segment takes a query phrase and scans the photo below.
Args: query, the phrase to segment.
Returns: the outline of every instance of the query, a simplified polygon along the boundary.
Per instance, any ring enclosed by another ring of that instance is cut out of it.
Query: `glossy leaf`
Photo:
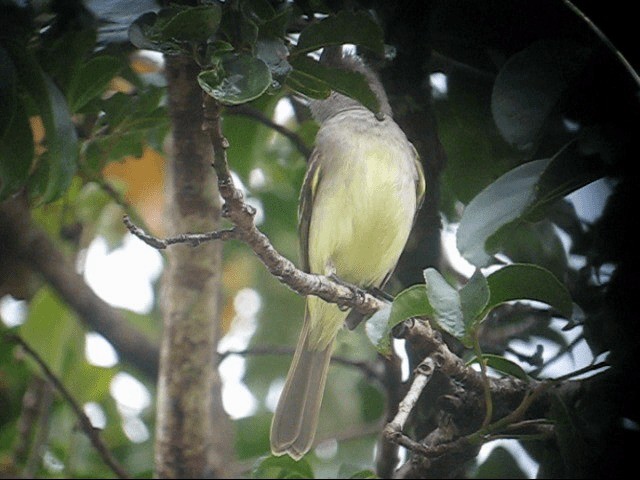
[[[534,200],[536,196],[534,189],[542,173],[549,163],[548,159],[529,162],[519,166],[503,175],[483,190],[465,207],[457,233],[457,246],[463,257],[473,264],[479,267],[487,266],[492,259],[491,252],[487,252],[485,245],[487,239],[505,225],[521,217]]]
[[[414,317],[422,316],[429,317],[433,316],[433,309],[430,304],[427,296],[427,292],[424,284],[418,284],[410,287],[402,291],[396,295],[383,325],[382,334],[376,339],[369,335],[376,345],[379,352],[385,356],[391,352],[390,333],[393,328],[404,320]],[[370,324],[374,317],[368,320],[366,325],[368,334],[371,327]]]
[[[317,23],[313,23],[301,32],[294,54],[298,55],[317,50],[325,46],[334,45],[353,44],[364,47],[381,56],[385,55],[382,29],[372,16],[363,11],[355,12],[341,11],[337,14],[327,17]]]
[[[527,380],[528,376],[521,366],[514,362],[502,356],[491,354],[483,354],[482,358],[486,365],[498,371],[522,380]],[[467,364],[479,363],[478,357],[473,357]]]
[[[259,59],[248,55],[230,55],[224,59],[220,68],[201,72],[198,76],[198,81],[202,89],[209,95],[224,104],[231,105],[236,105],[248,102],[261,96],[271,85],[272,79],[269,69],[265,63]]]
[[[69,105],[72,112],[77,112],[91,100],[102,94],[112,78],[116,76],[123,66],[119,58],[107,55],[101,55],[90,60],[80,66],[71,79],[67,94]]]
[[[490,294],[486,278],[478,268],[465,285],[459,291],[460,301],[465,325],[465,329],[468,333],[478,323],[482,320],[481,315],[488,303]]]
[[[426,289],[429,302],[433,309],[433,320],[440,328],[458,339],[465,337],[466,332],[464,319],[460,296],[457,290],[448,283],[436,269],[429,268],[424,271],[424,276],[426,283]]]
[[[590,51],[573,41],[563,40],[543,40],[535,43],[510,58],[499,72],[494,85],[491,103],[491,107],[494,119],[501,133],[508,142],[522,149],[530,148],[541,133],[548,118],[564,92],[584,68]]]
[[[178,6],[173,6],[168,8],[166,14],[161,11],[158,17],[162,19],[159,26],[159,39],[164,40],[177,39],[177,40],[198,42],[206,40],[214,34],[220,24],[221,14],[220,6],[216,3],[210,2],[204,5],[184,7]]]
[[[525,299],[543,302],[553,307],[566,318],[570,318],[573,310],[573,303],[567,288],[548,270],[533,264],[512,264],[504,267],[490,274],[487,278],[488,285],[490,290],[490,297],[487,307],[489,309],[508,301]]]
[[[16,192],[26,184],[29,175],[34,153],[34,147],[32,133],[26,113],[22,102],[18,102],[13,109],[8,108],[2,112],[3,120],[7,120],[0,137],[0,201]]]
[[[333,90],[356,100],[373,112],[378,113],[380,106],[376,96],[371,89],[364,75],[358,72],[329,67],[307,56],[302,56],[289,59],[291,65],[297,73],[312,78],[317,82],[316,85],[320,85],[324,84],[329,90]]]
[[[599,144],[590,138],[586,137],[569,143],[556,154],[542,173],[535,187],[536,193],[535,202],[529,209],[526,216],[534,221],[544,213],[545,208],[559,199],[604,176],[607,170],[604,151],[610,147],[604,144]]]
[[[77,136],[65,98],[53,81],[45,74],[35,62],[32,57],[28,57],[24,63],[20,76],[37,106],[42,118],[46,132],[47,142],[46,169],[46,180],[39,195],[39,200],[44,203],[50,202],[62,195],[69,185],[77,169],[78,149]]]
[[[568,257],[563,243],[554,224],[548,218],[535,223],[525,222],[519,222],[509,225],[489,238],[486,245],[487,250],[500,249],[513,263],[534,263],[550,271],[559,279],[564,279],[568,268]],[[492,246],[494,241],[496,246]]]
[[[270,456],[261,459],[251,473],[251,478],[305,478],[310,479],[315,478],[312,470],[308,462],[304,459],[296,461],[285,455],[280,457]]]
[[[210,38],[217,30],[220,24],[221,16],[220,6],[216,3],[207,3],[206,5],[190,6],[173,5],[162,10],[158,13],[150,12],[144,14],[131,24],[129,31],[129,38],[132,43],[139,48],[149,48],[159,50],[169,54],[181,49],[180,42],[203,42]]]
[[[465,207],[457,233],[457,246],[464,258],[479,267],[487,266],[491,261],[493,254],[499,251],[503,244],[509,242],[504,238],[519,224],[511,222],[539,221],[547,211],[550,206],[563,197],[601,177],[607,169],[600,155],[587,155],[581,149],[581,142],[575,141],[566,145],[551,159],[535,160],[519,166],[503,175],[483,190]]]

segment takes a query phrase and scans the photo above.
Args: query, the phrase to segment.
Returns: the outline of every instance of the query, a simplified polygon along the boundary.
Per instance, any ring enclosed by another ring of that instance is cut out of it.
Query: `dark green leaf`
[[[256,22],[250,18],[238,8],[224,8],[223,15],[220,27],[220,31],[224,36],[226,41],[232,44],[237,49],[241,51],[248,50],[252,50],[258,38],[259,31]]]
[[[572,41],[566,40],[545,40],[537,42],[510,58],[501,69],[495,81],[491,105],[495,122],[505,139],[510,143],[523,149],[531,147],[544,127],[545,123],[564,92],[585,67],[589,54],[589,50]]]
[[[522,380],[527,380],[528,376],[521,366],[514,362],[502,356],[491,354],[483,354],[481,358],[485,361],[486,365],[498,371]],[[470,360],[467,364],[480,363],[477,356]]]
[[[23,104],[19,102],[10,116],[9,122],[0,138],[0,202],[16,192],[26,184],[29,175],[34,153],[34,146],[31,128]],[[2,115],[11,113],[8,109],[3,111]]]
[[[550,220],[545,219],[536,223],[520,222],[515,222],[502,228],[487,240],[486,249],[491,251],[499,249],[507,255],[509,259],[515,263],[534,263],[549,270],[559,279],[564,279],[567,271],[568,261],[565,247],[558,234],[558,230]]]
[[[480,316],[484,310],[489,300],[489,288],[486,279],[480,270],[481,269],[477,269],[467,283],[459,290],[459,294],[466,332],[469,333],[479,322],[483,320]]]
[[[528,222],[540,220],[552,204],[568,194],[603,176],[606,167],[600,156],[583,154],[580,141],[574,141],[565,146],[551,159],[536,160],[519,166],[503,175],[477,195],[466,207],[462,216],[457,234],[457,244],[462,256],[475,265],[480,267],[488,265],[491,260],[491,255],[499,251],[503,245],[510,242],[508,236],[524,221]]]
[[[389,319],[391,312],[391,306],[386,305],[374,313],[367,321],[365,325],[365,330],[368,337],[372,344],[376,345],[378,352],[383,355],[388,357],[392,354],[390,336]]]
[[[386,355],[390,353],[390,333],[393,328],[404,320],[414,317],[422,316],[431,317],[434,313],[427,296],[425,285],[419,284],[410,287],[402,291],[395,296],[387,321],[384,324],[384,330],[382,335],[375,342],[379,352]],[[367,322],[367,331],[369,334],[369,326],[371,319]]]
[[[252,470],[251,478],[305,478],[310,479],[314,478],[313,471],[307,461],[303,459],[296,461],[285,455],[281,457],[269,456],[260,460],[256,467]]]
[[[353,12],[343,10],[336,15],[330,16],[305,28],[301,33],[295,50],[292,54],[298,55],[317,50],[326,46],[333,45],[354,44],[368,49],[382,57],[384,53],[383,33],[381,27],[370,15],[363,11]]]
[[[269,451],[269,432],[272,418],[272,414],[266,412],[251,416],[239,419],[234,421],[236,451],[240,460],[254,459],[264,454]]]
[[[544,169],[551,163],[548,159],[529,162],[519,166],[503,175],[478,194],[465,208],[457,232],[457,246],[463,257],[476,266],[481,267],[488,265],[492,258],[486,250],[485,244],[488,238],[494,234],[505,225],[521,217],[534,200],[536,196],[535,187]]]
[[[316,86],[324,84],[330,89],[352,98],[358,101],[364,106],[376,114],[379,110],[379,103],[377,97],[372,91],[364,75],[358,72],[329,67],[307,56],[301,56],[290,59],[291,65],[298,74],[303,74],[316,80]],[[294,80],[299,80],[305,77],[297,76]]]
[[[106,55],[101,55],[90,60],[80,66],[71,79],[67,94],[67,97],[71,111],[77,112],[91,100],[103,93],[110,80],[115,77],[123,66],[119,58]]]
[[[375,479],[380,478],[371,470],[362,470],[354,474],[349,477],[351,479]]]
[[[25,323],[20,326],[19,334],[38,354],[56,376],[62,377],[64,373],[66,353],[71,350],[82,351],[83,337],[78,334],[78,326],[77,321],[63,302],[47,288],[39,289],[39,291],[30,303],[29,313]],[[36,372],[40,372],[39,368],[34,363],[33,367]]]
[[[19,69],[21,81],[25,84],[31,97],[35,102],[44,124],[47,141],[47,156],[41,158],[41,162],[44,158],[48,164],[46,170],[47,177],[43,190],[39,192],[40,200],[45,203],[55,200],[68,188],[77,168],[78,148],[76,131],[71,119],[66,100],[55,84],[40,68],[32,56],[27,56],[21,64]]]
[[[247,0],[240,4],[242,13],[247,20],[257,25],[259,32],[259,37],[263,39],[268,38],[273,39],[284,38],[290,19],[292,11],[292,7],[284,2],[279,5],[277,11],[271,3],[266,0]]]
[[[448,283],[436,269],[432,268],[428,268],[423,272],[425,277],[427,295],[430,304],[433,309],[433,320],[440,328],[458,339],[462,340],[465,336],[466,332],[460,296],[457,290]]]
[[[248,55],[229,55],[224,59],[220,68],[201,72],[198,76],[198,81],[202,89],[209,95],[224,104],[233,105],[245,103],[255,99],[262,95],[271,85],[272,79],[269,69],[263,61]]]
[[[573,310],[573,303],[567,288],[549,271],[539,266],[531,264],[513,264],[504,267],[494,272],[487,277],[490,293],[490,297],[487,308],[491,309],[500,304],[508,301],[528,299],[543,302],[553,307],[566,318],[570,318]]]
[[[382,394],[379,389],[374,386],[370,381],[362,379],[364,380],[357,383],[357,388],[359,396],[362,400],[362,405],[361,410],[364,421],[368,423],[381,419],[385,412],[385,398]]]
[[[135,20],[129,28],[129,40],[138,48],[158,50],[168,54],[174,54],[185,50],[191,54],[191,50],[185,45],[192,42],[204,42],[215,34],[220,24],[221,16],[220,6],[216,3],[208,3],[205,5],[191,6],[173,5],[162,10],[158,13],[152,12],[145,13]]]
[[[292,70],[286,78],[286,84],[293,90],[307,97],[315,99],[323,99],[328,97],[331,93],[331,89],[327,83],[318,79],[314,76],[298,70]]]
[[[13,120],[13,115],[15,111],[17,103],[17,72],[7,50],[0,46],[0,139],[3,136],[5,131]]]
[[[220,23],[221,15],[221,11],[220,6],[216,3],[208,3],[205,5],[192,6],[187,7],[177,6],[169,7],[165,14],[162,10],[159,15],[160,21],[158,27],[158,40],[165,41],[173,39],[183,41],[189,41],[196,42],[205,41],[215,33]]]
[[[606,164],[599,152],[590,152],[586,144],[589,139],[571,141],[554,156],[549,164],[542,173],[535,187],[536,194],[535,201],[527,213],[528,219],[535,220],[544,212],[546,207],[563,197],[604,176],[606,172]]]

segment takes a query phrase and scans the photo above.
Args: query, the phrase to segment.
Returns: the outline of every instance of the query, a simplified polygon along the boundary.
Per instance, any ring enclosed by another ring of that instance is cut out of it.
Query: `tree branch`
[[[240,240],[249,245],[271,274],[294,291],[302,295],[315,295],[330,303],[335,303],[346,308],[352,308],[365,315],[373,314],[386,304],[382,300],[354,286],[348,286],[342,282],[337,282],[326,276],[310,274],[296,268],[293,262],[282,256],[273,246],[270,241],[256,226],[254,222],[255,210],[244,201],[242,192],[235,187],[227,161],[226,151],[229,145],[222,132],[220,119],[221,107],[210,96],[205,96],[203,130],[208,132],[214,152],[214,160],[213,167],[217,175],[219,192],[224,201],[222,215],[233,223],[235,228],[205,233],[181,234],[164,240],[147,234],[125,217],[124,222],[130,232],[154,248],[163,249],[170,245],[183,243],[195,246],[209,240]]]
[[[98,297],[77,272],[72,264],[56,246],[46,233],[31,221],[28,209],[21,199],[14,199],[0,204],[0,230],[3,234],[3,254],[14,256],[43,277],[89,328],[101,334],[111,343],[122,358],[152,379],[156,378],[158,370],[158,348],[145,336],[133,328],[117,310]]]
[[[55,388],[70,406],[78,419],[81,428],[106,465],[120,478],[132,478],[113,456],[105,445],[100,437],[99,430],[94,427],[88,417],[56,375],[52,372],[36,351],[31,348],[21,337],[11,334],[5,335],[6,340],[19,344],[24,351],[36,362],[47,379]]]
[[[225,110],[230,114],[246,116],[259,122],[276,131],[290,140],[302,155],[306,158],[310,157],[311,151],[300,137],[299,135],[287,128],[275,122],[266,116],[260,111],[247,105],[238,105]]]

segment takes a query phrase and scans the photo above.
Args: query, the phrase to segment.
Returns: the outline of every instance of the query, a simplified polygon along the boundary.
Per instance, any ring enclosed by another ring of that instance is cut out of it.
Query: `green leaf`
[[[63,95],[49,77],[40,72],[40,77],[32,81],[30,93],[36,101],[40,111],[46,131],[48,152],[47,158],[48,168],[48,176],[45,189],[41,196],[40,201],[44,203],[50,202],[61,196],[67,189],[77,169],[78,152],[77,137],[75,127],[72,122],[66,101]],[[35,68],[31,73],[37,75]]]
[[[490,294],[487,280],[480,270],[481,269],[477,269],[467,283],[459,290],[459,294],[466,332],[469,333],[483,318],[480,317],[488,303]]]
[[[260,38],[279,39],[284,38],[287,32],[286,31],[293,10],[291,5],[285,3],[281,3],[276,10],[268,0],[247,0],[239,4],[240,8],[245,18],[256,25],[259,31]]]
[[[424,284],[418,284],[407,288],[396,295],[384,323],[382,333],[377,340],[372,339],[377,346],[379,353],[387,355],[391,352],[390,333],[393,328],[404,320],[414,317],[422,316],[429,317],[433,316],[434,312],[429,302],[426,289]],[[370,327],[369,323],[374,320],[375,314],[367,322],[366,326],[368,335]]]
[[[315,99],[323,99],[329,96],[331,92],[330,86],[325,82],[303,71],[296,70],[292,70],[286,78],[286,85],[293,90],[307,97]]]
[[[389,319],[390,317],[392,306],[386,305],[374,313],[365,323],[365,331],[368,338],[374,346],[375,345],[379,353],[385,356],[390,356],[392,352],[391,347],[390,334],[391,328],[389,327],[390,323]]]
[[[601,157],[583,152],[580,141],[573,141],[566,145],[551,159],[536,160],[523,164],[504,174],[478,194],[466,207],[463,213],[457,233],[457,245],[463,257],[475,265],[480,267],[489,265],[493,254],[499,251],[503,244],[508,243],[507,236],[522,222],[539,221],[547,211],[549,207],[561,198],[603,176],[606,166]]]
[[[363,379],[357,383],[357,389],[361,403],[361,411],[362,419],[367,423],[371,423],[383,417],[385,413],[386,401],[385,397],[378,388],[372,384],[369,380]]]
[[[215,33],[220,23],[221,15],[221,7],[216,3],[208,3],[205,5],[191,6],[187,7],[179,6],[171,6],[165,11],[160,11],[158,30],[159,39],[164,41],[172,39],[195,42],[205,41]]]
[[[107,55],[101,55],[90,60],[80,66],[71,79],[67,94],[68,101],[71,111],[77,112],[91,100],[103,93],[111,79],[116,76],[123,66],[119,58]]]
[[[379,24],[367,13],[363,11],[353,12],[342,10],[336,15],[330,16],[316,23],[311,24],[301,32],[297,45],[291,55],[298,55],[314,51],[326,46],[335,45],[354,44],[368,49],[382,57],[384,53],[383,33]]]
[[[489,238],[486,245],[487,250],[499,249],[507,255],[509,259],[515,263],[534,263],[549,270],[559,279],[564,279],[567,272],[568,264],[567,254],[557,229],[550,220],[546,219],[535,223],[517,222],[508,225]]]
[[[485,248],[487,239],[505,225],[521,217],[534,200],[536,196],[534,189],[541,175],[550,162],[549,158],[525,163],[504,174],[478,194],[465,208],[457,232],[457,246],[463,257],[473,264],[479,267],[487,266],[493,258]]]
[[[314,478],[313,471],[308,462],[304,458],[298,461],[296,461],[285,455],[280,457],[268,456],[261,459],[252,472],[251,478],[305,478],[310,479]]]
[[[248,55],[228,55],[224,59],[220,68],[201,72],[198,76],[198,81],[201,87],[206,93],[222,103],[228,105],[235,105],[245,103],[260,97],[271,85],[272,79],[269,69],[263,61]]]
[[[512,264],[504,267],[494,272],[487,277],[490,293],[490,297],[487,308],[491,309],[501,304],[509,301],[526,299],[543,302],[553,307],[566,318],[570,318],[573,310],[573,303],[567,288],[549,271],[539,266],[532,264]]]
[[[315,81],[316,87],[324,84],[329,90],[333,90],[356,100],[376,114],[380,108],[378,99],[371,89],[364,75],[358,72],[350,71],[342,69],[329,67],[307,56],[301,56],[290,59],[291,66],[298,75],[293,79],[299,81],[303,78],[312,77]],[[323,94],[327,89],[322,89]]]
[[[608,168],[599,151],[591,151],[591,146],[587,143],[592,139],[588,138],[573,141],[564,146],[552,159],[542,173],[535,187],[536,194],[534,204],[530,206],[526,215],[528,219],[535,220],[540,217],[548,206],[563,197],[604,176]],[[607,148],[605,145],[599,148]]]
[[[527,380],[528,376],[521,366],[514,362],[502,356],[491,354],[483,354],[482,358],[486,365],[498,371],[522,380]],[[476,356],[466,363],[468,365],[475,363],[479,363],[479,358]]]
[[[589,57],[589,50],[571,40],[550,40],[546,39],[535,43],[510,58],[501,69],[495,81],[491,103],[492,113],[497,126],[504,138],[510,143],[522,149],[530,148],[541,133],[548,119],[562,95],[583,70]]]
[[[443,330],[460,340],[464,339],[466,332],[465,325],[460,296],[457,290],[449,284],[435,268],[428,268],[423,272],[426,283],[426,289],[429,302],[433,309],[433,321]]]
[[[351,479],[376,479],[380,478],[371,470],[362,470],[354,474],[349,477]]]
[[[272,417],[271,413],[265,412],[235,420],[234,423],[236,452],[240,460],[254,459],[259,456],[264,454],[269,451],[269,434]]]
[[[181,51],[183,47],[180,43],[187,42],[203,42],[209,39],[219,28],[221,17],[221,9],[217,3],[208,3],[205,5],[191,6],[173,5],[163,9],[157,14],[153,12],[146,13],[136,19],[129,28],[129,39],[137,47],[158,50],[169,54]]]
[[[46,131],[47,147],[46,155],[40,156],[40,163],[46,162],[46,165],[38,165],[37,170],[41,177],[34,182],[40,187],[35,190],[29,189],[32,196],[36,193],[40,202],[45,203],[51,202],[63,194],[69,185],[76,171],[78,154],[77,136],[65,98],[57,87],[47,74],[43,72],[34,55],[21,49],[11,52],[19,81],[33,101],[37,112],[41,117]]]
[[[83,337],[78,334],[78,322],[62,301],[47,288],[42,288],[30,302],[29,313],[26,320],[19,328],[19,334],[38,354],[55,375],[62,378],[65,370],[67,355],[73,352],[83,352]],[[39,367],[33,364],[34,371],[40,372]]]
[[[4,136],[4,133],[10,124],[17,105],[17,72],[7,50],[0,46],[0,138]]]
[[[16,192],[26,184],[29,175],[34,153],[34,143],[29,122],[23,103],[18,101],[0,138],[0,202]],[[10,113],[9,109],[2,111],[2,115]]]

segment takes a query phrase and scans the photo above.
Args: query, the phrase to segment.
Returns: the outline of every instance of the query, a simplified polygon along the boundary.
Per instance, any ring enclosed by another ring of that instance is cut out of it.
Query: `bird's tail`
[[[310,326],[309,313],[307,308],[303,327],[278,405],[273,418],[270,435],[271,449],[273,454],[279,456],[287,453],[297,461],[309,451],[312,445],[318,423],[320,409],[326,382],[328,369],[333,348],[333,340],[322,350],[315,349],[310,346],[309,337]]]

